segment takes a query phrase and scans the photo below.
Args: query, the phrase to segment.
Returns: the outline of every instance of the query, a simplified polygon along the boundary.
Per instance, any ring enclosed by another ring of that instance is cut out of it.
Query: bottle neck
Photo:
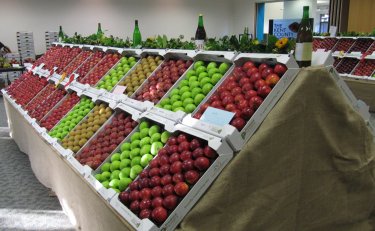
[[[59,31],[62,32],[62,26],[59,26]]]
[[[303,13],[303,19],[306,19],[304,20],[309,19],[309,9],[308,8],[304,8]]]
[[[101,23],[98,23],[98,31],[101,31]]]
[[[198,27],[204,27],[203,22],[203,15],[200,15],[199,18],[198,23]]]
[[[136,20],[135,23],[135,28],[138,28],[138,20]]]

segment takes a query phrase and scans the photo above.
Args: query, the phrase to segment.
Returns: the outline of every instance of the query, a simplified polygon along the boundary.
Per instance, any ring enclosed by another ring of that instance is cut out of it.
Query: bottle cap
[[[199,16],[203,16],[203,14],[199,14]]]

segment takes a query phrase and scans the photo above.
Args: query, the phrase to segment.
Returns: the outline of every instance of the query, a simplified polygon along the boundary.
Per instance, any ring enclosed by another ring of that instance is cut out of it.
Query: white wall
[[[295,0],[293,1],[285,1],[284,4],[284,19],[298,19],[302,18],[303,14],[303,6],[309,6],[309,16],[311,17],[315,17],[316,13],[317,4],[317,0]]]
[[[66,0],[62,1],[40,0],[26,1],[28,0],[1,0],[0,14],[2,18],[7,20],[0,24],[0,41],[9,46],[12,50],[17,51],[16,31],[30,31],[34,32],[34,37],[36,53],[43,53],[45,49],[44,31],[49,30],[58,30],[58,25],[62,25],[64,30],[68,35],[72,35],[76,31],[85,35],[91,34],[96,32],[98,22],[102,22],[102,28],[105,29],[107,34],[111,34],[122,38],[131,37],[134,24],[134,19],[139,19],[141,33],[144,38],[160,34],[165,34],[169,37],[176,37],[181,34],[185,35],[186,40],[194,37],[199,13],[204,14],[204,22],[207,34],[210,37],[242,32],[244,27],[238,18],[234,18],[233,13],[239,11],[244,12],[243,5],[236,9],[232,7],[233,2],[225,0],[115,0]],[[235,0],[245,2],[247,7],[251,7],[249,1],[241,0]],[[254,23],[250,20],[245,22],[248,27]],[[246,12],[251,11],[251,9],[246,9]],[[243,17],[249,17],[248,13]]]

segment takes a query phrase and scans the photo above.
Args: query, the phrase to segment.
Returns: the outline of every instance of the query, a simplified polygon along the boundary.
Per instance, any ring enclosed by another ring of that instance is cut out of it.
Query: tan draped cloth
[[[278,103],[269,114],[251,139],[233,159],[181,223],[177,230],[215,230],[274,231],[272,230],[289,231],[313,230],[320,231],[358,231],[375,230],[375,147],[374,138],[361,116],[354,111],[325,68],[308,68],[301,71]]]

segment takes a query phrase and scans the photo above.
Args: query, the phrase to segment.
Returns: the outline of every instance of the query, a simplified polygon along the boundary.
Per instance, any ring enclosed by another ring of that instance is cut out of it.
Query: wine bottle
[[[101,28],[101,23],[98,23],[97,36],[100,37],[104,34]]]
[[[195,36],[195,42],[196,48],[200,50],[204,49],[204,45],[206,38],[206,32],[203,23],[203,16],[201,13],[199,16],[198,25]]]
[[[303,9],[303,17],[300,24],[298,29],[296,41],[295,58],[299,67],[304,67],[311,66],[312,52],[312,38],[313,40],[312,32],[312,28],[310,24],[309,15],[309,6],[304,6]]]
[[[59,42],[63,42],[64,37],[64,33],[62,29],[62,28],[61,24],[59,27],[58,40]]]
[[[248,27],[245,27],[244,32],[241,37],[240,42],[242,44],[246,44],[249,40],[249,38]]]
[[[138,24],[138,20],[135,20],[135,25],[133,35],[133,46],[136,47],[140,45],[141,45],[142,40],[141,35]]]

